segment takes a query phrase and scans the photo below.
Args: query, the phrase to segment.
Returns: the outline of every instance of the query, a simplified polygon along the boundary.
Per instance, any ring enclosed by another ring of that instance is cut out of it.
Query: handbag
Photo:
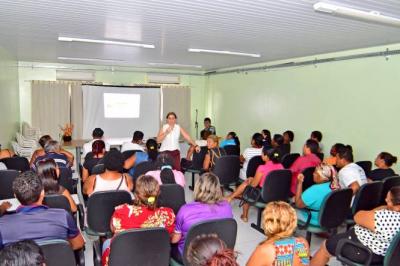
[[[242,198],[239,204],[239,207],[241,207],[246,203],[252,206],[253,205],[258,201],[261,196],[261,191],[259,188],[248,185],[245,189],[243,193]]]

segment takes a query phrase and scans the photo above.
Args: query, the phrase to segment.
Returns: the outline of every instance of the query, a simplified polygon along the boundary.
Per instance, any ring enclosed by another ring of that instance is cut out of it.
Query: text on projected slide
[[[140,94],[131,94],[109,93],[104,93],[104,114],[105,118],[140,118]]]

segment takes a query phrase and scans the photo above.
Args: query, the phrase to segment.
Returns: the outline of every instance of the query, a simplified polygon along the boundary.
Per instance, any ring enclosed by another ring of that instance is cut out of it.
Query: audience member
[[[321,132],[319,131],[312,131],[310,137],[310,139],[312,139],[318,142],[319,148],[319,152],[322,153],[323,153],[323,144],[321,143],[323,136]]]
[[[178,243],[177,247],[174,245],[172,251],[174,258],[181,258],[184,246],[185,238],[191,226],[197,223],[216,219],[229,218],[233,218],[232,208],[230,204],[223,199],[220,182],[218,177],[211,173],[205,173],[196,180],[193,197],[194,197],[194,202],[188,203],[181,207],[176,218],[176,228],[171,240],[172,243]]]
[[[208,131],[209,133],[209,135],[216,135],[216,131],[215,127],[211,125],[211,119],[208,117],[207,116],[204,120],[204,130],[203,128],[202,132],[204,131]]]
[[[92,133],[92,140],[88,142],[83,145],[83,152],[82,157],[86,157],[87,154],[91,151],[92,147],[92,143],[97,140],[103,140],[105,144],[106,151],[109,151],[110,149],[110,144],[103,138],[104,134],[104,131],[100,128],[95,128]]]
[[[53,195],[53,194],[66,196],[65,197],[68,199],[72,212],[77,212],[77,207],[69,191],[60,185],[59,184],[59,180],[60,170],[56,163],[52,158],[42,160],[37,163],[37,172],[42,182],[45,195]]]
[[[123,174],[123,167],[124,161],[123,156],[118,150],[112,149],[103,157],[105,172],[101,174],[89,176],[84,185],[83,189],[83,193],[90,196],[91,194],[99,191],[120,190],[124,190],[129,192],[133,189],[133,185],[132,178],[129,174]]]
[[[340,143],[337,143],[333,145],[330,150],[330,156],[324,159],[324,163],[329,165],[336,166],[336,158],[337,150],[342,147],[344,147],[344,144]]]
[[[173,234],[175,223],[175,216],[172,209],[165,207],[157,207],[157,201],[160,191],[159,183],[157,181],[154,177],[147,175],[141,175],[136,181],[136,185],[134,193],[135,197],[133,205],[125,204],[116,207],[111,219],[111,231],[115,234],[122,232],[129,229],[139,228],[160,227],[164,228],[171,234]],[[103,248],[103,252],[102,261],[103,265],[108,265],[108,257],[110,253],[110,245],[112,240],[111,239],[104,241]]]
[[[80,249],[84,246],[84,240],[72,216],[63,209],[51,208],[42,205],[43,199],[45,194],[42,182],[39,176],[35,172],[28,171],[20,174],[13,182],[13,191],[16,197],[21,204],[17,209],[15,214],[5,215],[0,218],[0,234],[4,245],[28,239],[37,240],[44,240],[63,239],[68,240],[73,250]]]
[[[157,161],[157,170],[147,172],[146,175],[148,175],[152,176],[157,180],[160,185],[163,184],[178,184],[183,187],[185,186],[185,178],[182,172],[179,171],[172,168],[172,164],[173,164],[172,160],[169,156],[168,154],[163,153],[158,156]]]
[[[206,155],[205,156],[203,163],[203,170],[207,171],[211,170],[212,171],[218,159],[223,156],[227,154],[226,153],[224,149],[219,147],[218,144],[219,141],[217,136],[215,135],[209,135],[207,139],[207,143],[208,151]]]
[[[157,158],[159,152],[158,151],[158,145],[156,140],[154,139],[148,139],[146,143],[146,148],[148,156],[148,160],[154,162],[155,162]]]
[[[42,160],[47,159],[52,159],[57,163],[58,167],[60,167],[67,168],[72,166],[67,157],[65,154],[61,153],[60,145],[58,141],[52,140],[48,140],[44,146],[44,150],[45,154],[36,158],[32,167],[35,170],[37,167],[37,163]]]
[[[142,131],[135,131],[131,142],[126,142],[122,144],[121,151],[122,152],[130,150],[142,151],[142,152],[144,151],[143,144],[143,139],[144,135]]]
[[[38,144],[42,147],[34,151],[30,160],[30,167],[32,168],[34,165],[35,160],[36,162],[37,157],[43,156],[45,155],[45,151],[44,148],[47,141],[52,140],[51,136],[49,135],[45,135],[39,138]],[[71,153],[65,150],[60,147],[60,151],[59,152],[65,155],[68,159],[69,165],[71,165],[72,166],[74,162],[74,155]]]
[[[274,134],[272,141],[272,147],[277,149],[279,154],[280,154],[281,158],[287,154],[291,153],[290,152],[290,143],[289,145],[285,145],[284,143],[284,139],[282,135],[280,134]]]
[[[284,168],[280,162],[280,156],[278,150],[273,148],[271,149],[266,149],[264,146],[262,154],[262,159],[266,164],[258,166],[255,176],[247,178],[231,195],[227,197],[228,202],[230,202],[235,198],[237,198],[241,196],[247,186],[257,187],[261,189],[265,181],[265,180],[269,173],[275,170],[280,170]],[[248,220],[249,204],[245,203],[243,206],[243,214],[239,217],[245,222],[249,221]]]
[[[271,141],[272,143],[271,135],[270,131],[267,129],[263,129],[261,132],[263,139],[263,148],[269,149],[272,148],[272,144]]]
[[[251,143],[251,147],[245,149],[244,153],[240,156],[240,160],[243,164],[243,166],[241,170],[240,171],[240,178],[244,180],[247,178],[246,173],[248,164],[251,159],[256,156],[260,156],[262,152],[263,142],[263,138],[261,134],[260,133],[256,133],[252,135]]]
[[[318,143],[314,140],[310,139],[308,140],[307,140],[303,147],[303,155],[297,158],[290,168],[292,172],[291,192],[292,192],[294,196],[296,194],[297,182],[297,176],[304,170],[309,167],[314,167],[318,166],[321,162],[321,161],[317,155],[318,151]]]
[[[185,165],[186,167],[190,167],[192,162],[192,156],[195,151],[195,147],[193,146],[189,146],[189,148],[187,152],[186,158],[182,158],[181,163],[181,165]],[[202,147],[206,147],[207,145],[207,139],[209,135],[210,137],[210,131],[206,131],[202,130],[200,134],[201,139],[195,141],[196,145],[197,146]]]
[[[93,167],[99,164],[103,163],[103,158],[106,152],[105,148],[105,144],[103,140],[97,140],[93,142],[92,143],[92,152],[88,153],[84,161],[84,163],[82,169],[82,180],[84,183],[91,174],[92,176],[92,171]]]
[[[376,167],[378,168],[371,171],[368,178],[374,181],[379,181],[384,179],[387,177],[395,176],[396,174],[391,167],[391,166],[397,162],[397,157],[387,152],[381,152],[376,158],[374,163]]]
[[[0,144],[0,159],[9,158],[13,157],[15,154],[14,152],[8,149],[2,149]]]
[[[224,140],[220,143],[220,147],[223,148],[226,146],[231,145],[235,145],[239,147],[240,147],[240,142],[238,137],[236,133],[234,132],[229,132]]]
[[[10,202],[8,201],[3,201],[0,205],[0,216],[1,216],[12,206]]]
[[[316,184],[313,185],[303,192],[303,187],[304,177],[303,173],[298,175],[297,188],[295,196],[295,203],[296,207],[301,209],[296,209],[297,215],[300,221],[306,222],[308,217],[308,212],[301,210],[305,208],[311,209],[311,217],[310,224],[314,225],[319,226],[319,213],[322,204],[326,196],[332,191],[340,188],[335,168],[332,166],[324,164],[319,164],[321,165],[317,166],[313,174],[313,179]]]
[[[2,266],[45,266],[45,261],[44,256],[40,248],[34,241],[30,240],[25,240],[17,242],[8,245],[0,251],[0,261]]]
[[[278,201],[280,202],[272,202],[267,205],[263,212],[263,218],[262,223],[267,240],[258,245],[248,261],[246,265],[249,266],[263,266],[286,265],[298,266],[309,265],[309,247],[307,241],[300,237],[294,237],[293,235],[297,226],[297,219],[295,210],[286,202]]]
[[[288,130],[283,133],[283,144],[285,152],[288,151],[289,154],[291,150],[291,141],[292,143],[294,139],[294,135],[293,131],[289,130]]]
[[[189,246],[187,254],[187,259],[191,266],[240,266],[236,261],[237,253],[231,249],[227,248],[226,243],[220,239],[218,237],[216,234],[209,234],[207,235],[201,235],[192,240]]]
[[[311,265],[316,266],[322,266],[327,264],[331,257],[336,255],[336,248],[339,240],[344,239],[349,240],[356,245],[360,245],[366,247],[372,251],[372,258],[371,265],[381,265],[390,244],[395,235],[400,232],[400,186],[396,186],[391,188],[387,195],[386,200],[387,205],[378,207],[369,211],[358,211],[354,217],[356,225],[346,232],[334,235],[327,240],[323,242],[321,246],[312,259]],[[360,265],[364,264],[368,254],[364,251],[356,246],[344,250],[344,254]]]

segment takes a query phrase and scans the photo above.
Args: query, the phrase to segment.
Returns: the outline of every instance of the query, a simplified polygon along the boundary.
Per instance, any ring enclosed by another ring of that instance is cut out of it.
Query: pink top
[[[172,170],[174,175],[175,181],[178,184],[183,187],[185,186],[185,178],[182,172],[176,170]],[[162,182],[160,176],[161,170],[157,170],[153,171],[150,171],[145,174],[148,175],[152,176],[157,180],[160,185],[162,185]]]
[[[304,155],[297,158],[290,168],[292,172],[291,191],[294,194],[296,194],[297,180],[297,176],[305,169],[309,167],[314,167],[318,166],[321,162],[321,160],[314,154],[307,154],[309,155]]]
[[[273,171],[276,170],[283,170],[284,168],[281,163],[274,163],[271,161],[269,161],[263,165],[258,166],[256,173],[257,172],[262,172],[263,174],[259,184],[260,187],[262,187],[268,174]]]

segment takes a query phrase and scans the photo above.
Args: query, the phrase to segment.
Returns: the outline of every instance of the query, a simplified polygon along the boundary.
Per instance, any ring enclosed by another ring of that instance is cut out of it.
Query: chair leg
[[[307,231],[306,235],[306,239],[309,244],[309,246],[311,246],[311,242],[312,234],[311,232]]]
[[[260,208],[256,208],[258,209],[257,218],[257,222],[256,224],[252,223],[251,226],[251,227],[255,229],[261,233],[264,234],[264,230],[261,227],[261,223],[262,209]]]
[[[190,187],[189,185],[189,189],[193,191],[194,189],[195,177],[195,173],[192,172],[192,181]]]

